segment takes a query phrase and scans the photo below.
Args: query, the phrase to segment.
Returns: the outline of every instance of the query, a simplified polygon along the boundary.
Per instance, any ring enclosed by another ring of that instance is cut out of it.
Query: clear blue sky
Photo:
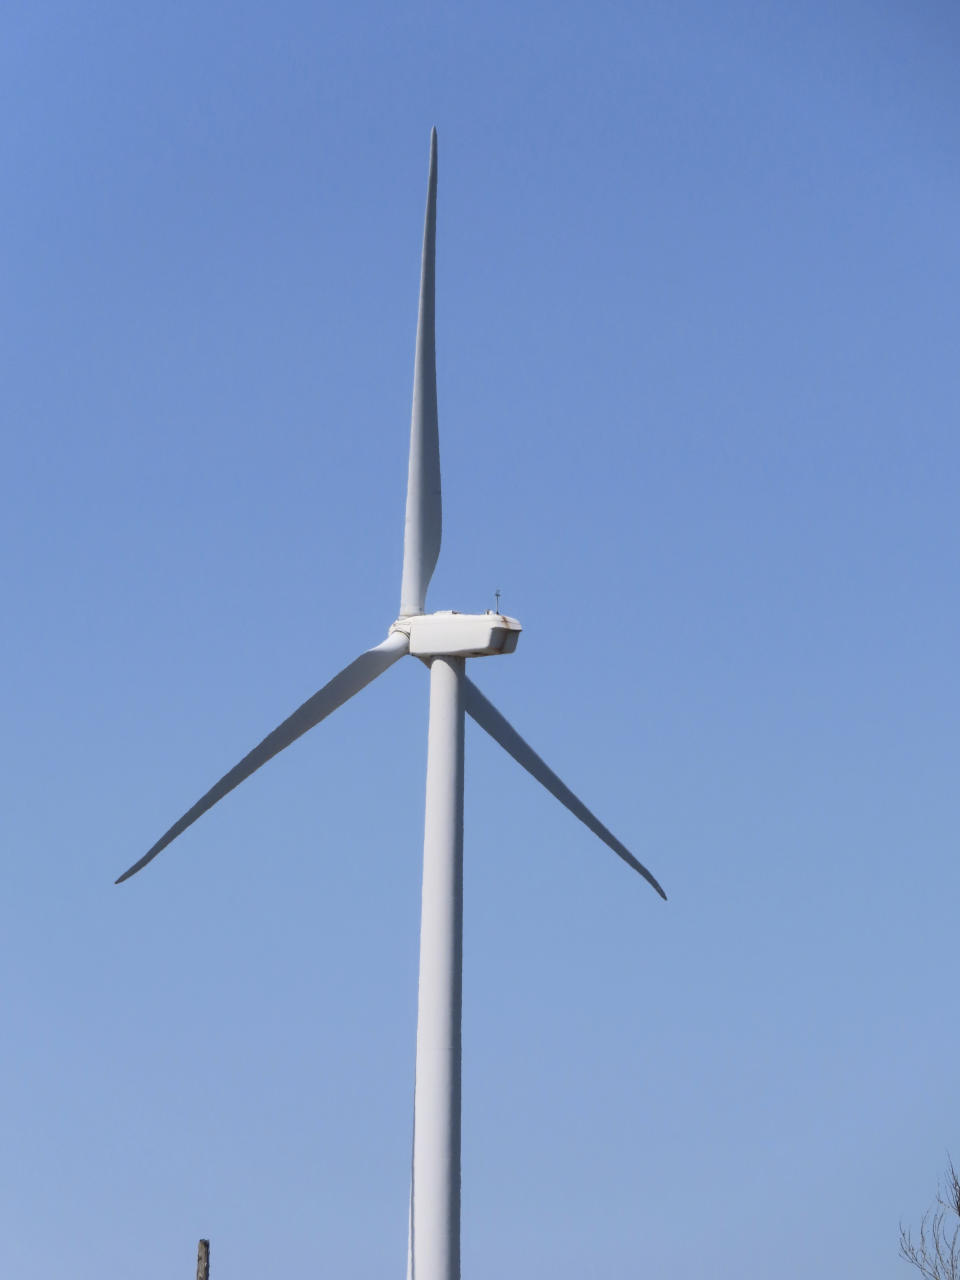
[[[402,1277],[405,1264],[426,717],[425,672],[405,662],[238,791],[129,885],[111,883],[222,771],[359,650],[381,639],[397,608],[417,286],[429,127],[439,128],[438,344],[446,539],[430,605],[482,610],[496,590],[526,628],[515,657],[474,664],[480,687],[665,883],[665,905],[480,733],[468,730],[463,1276],[507,1280],[748,1280],[907,1276],[896,1254],[898,1220],[917,1221],[959,1136],[957,1011],[958,441],[959,14],[947,2],[554,4],[58,3],[11,0],[0,43],[3,214],[3,801],[0,1274],[24,1280],[191,1277],[197,1237],[212,1237],[215,1280],[259,1280],[271,1274]]]

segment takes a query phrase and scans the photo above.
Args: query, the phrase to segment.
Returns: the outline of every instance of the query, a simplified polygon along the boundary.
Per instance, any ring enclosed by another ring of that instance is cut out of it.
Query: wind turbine
[[[329,715],[406,654],[420,658],[431,670],[421,920],[413,1150],[408,1257],[408,1280],[458,1280],[460,1273],[460,1162],[463,808],[465,714],[471,717],[522,766],[665,899],[656,879],[541,759],[465,674],[465,659],[514,652],[521,628],[516,620],[499,613],[466,614],[454,611],[425,612],[426,592],[439,555],[441,540],[441,493],[435,355],[435,247],[438,135],[432,130],[416,344],[400,609],[383,642],[360,655],[280,724],[165,832],[143,857],[117,879],[119,884],[138,872],[209,809],[274,756]]]

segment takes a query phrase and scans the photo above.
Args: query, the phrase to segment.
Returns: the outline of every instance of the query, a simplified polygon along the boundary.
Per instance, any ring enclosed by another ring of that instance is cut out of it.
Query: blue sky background
[[[434,4],[10,3],[0,42],[3,220],[3,800],[0,1273],[22,1280],[189,1277],[198,1236],[211,1236],[215,1280],[258,1280],[267,1274],[404,1275],[426,720],[426,673],[405,662],[234,794],[130,885],[111,883],[215,778],[359,650],[380,641],[397,608],[416,301],[429,126],[439,126],[438,341],[445,533],[431,606],[486,609],[496,588],[526,628],[516,657],[472,668],[485,692],[664,882],[665,905],[476,729],[468,730],[463,1275],[556,1279],[898,1277],[897,1222],[917,1222],[960,1131],[957,1101],[958,711],[958,17],[949,3]]]

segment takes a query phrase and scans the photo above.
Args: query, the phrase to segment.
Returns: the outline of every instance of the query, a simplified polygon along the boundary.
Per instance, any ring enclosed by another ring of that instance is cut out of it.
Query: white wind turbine
[[[133,876],[210,808],[254,772],[407,654],[421,658],[431,669],[426,794],[408,1275],[411,1280],[458,1280],[460,1273],[460,1165],[463,805],[465,713],[477,723],[613,851],[666,898],[656,879],[567,787],[465,675],[466,658],[514,652],[521,628],[516,620],[497,613],[425,612],[426,591],[439,555],[441,539],[441,496],[436,385],[434,275],[438,136],[432,130],[416,347],[400,611],[384,642],[362,654],[297,709],[191,807],[116,883]]]

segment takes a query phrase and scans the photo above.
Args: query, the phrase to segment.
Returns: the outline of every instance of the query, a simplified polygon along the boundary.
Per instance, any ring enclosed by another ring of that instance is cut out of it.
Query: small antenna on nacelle
[[[499,614],[501,613],[500,604],[501,592],[498,588],[496,591],[495,589],[496,609],[496,613]]]

